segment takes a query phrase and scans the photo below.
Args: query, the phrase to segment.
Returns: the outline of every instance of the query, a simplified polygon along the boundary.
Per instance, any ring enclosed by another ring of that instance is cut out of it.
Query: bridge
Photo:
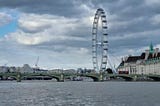
[[[127,81],[136,81],[136,80],[141,78],[152,79],[154,81],[160,81],[160,75],[147,75],[125,74],[115,74],[99,73],[72,73],[74,74],[66,73],[45,73],[47,72],[43,73],[25,73],[15,72],[13,73],[0,73],[0,78],[1,80],[10,79],[17,80],[17,82],[21,82],[21,80],[34,80],[32,79],[44,80],[55,79],[59,82],[63,82],[67,79],[71,79],[70,78],[81,76],[79,77],[88,77],[92,79],[96,82],[100,81],[104,81],[108,78],[109,79],[119,79],[119,78],[124,80]]]

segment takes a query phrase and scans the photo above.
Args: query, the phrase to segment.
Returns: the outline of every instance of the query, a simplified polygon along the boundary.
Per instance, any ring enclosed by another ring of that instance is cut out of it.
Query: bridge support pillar
[[[59,82],[64,82],[64,74],[62,74],[61,73]]]
[[[17,82],[21,82],[21,73],[19,71],[17,74],[17,79],[16,77],[17,81]]]
[[[103,75],[101,71],[99,78],[99,81],[104,81]]]
[[[19,66],[17,70],[17,75],[16,80],[17,78],[17,82],[21,82],[21,74]]]
[[[137,76],[135,75],[133,79],[135,81],[137,81]]]

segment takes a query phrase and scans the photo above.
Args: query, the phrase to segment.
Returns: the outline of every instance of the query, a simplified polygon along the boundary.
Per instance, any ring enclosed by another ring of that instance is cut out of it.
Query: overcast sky
[[[0,0],[0,65],[8,64],[6,65],[10,66],[14,65],[17,66],[21,66],[26,63],[33,67],[38,56],[40,57],[39,61],[38,66],[42,68],[48,68],[46,69],[57,68],[92,68],[92,63],[91,34],[93,19],[97,8],[102,8],[105,10],[108,23],[108,29],[109,53],[109,57],[113,64],[118,64],[123,56],[132,55],[138,55],[146,49],[152,41],[154,47],[160,47],[160,0]]]

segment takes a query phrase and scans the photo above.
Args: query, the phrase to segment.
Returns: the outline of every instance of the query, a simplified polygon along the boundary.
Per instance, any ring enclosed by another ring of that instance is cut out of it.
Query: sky
[[[117,65],[121,62],[121,58],[125,56],[132,55],[139,55],[147,49],[148,49],[151,42],[153,43],[154,47],[160,47],[160,4],[160,0],[0,0],[0,65],[6,64],[9,66],[23,66],[23,64],[28,64],[34,67],[37,57],[39,56],[38,66],[42,68],[49,69],[61,68],[65,69],[74,68],[92,68],[92,40],[91,42],[92,37],[91,33],[92,29],[92,25],[95,13],[98,8],[103,8],[106,14],[108,29],[108,37],[109,45],[108,56],[111,64]]]

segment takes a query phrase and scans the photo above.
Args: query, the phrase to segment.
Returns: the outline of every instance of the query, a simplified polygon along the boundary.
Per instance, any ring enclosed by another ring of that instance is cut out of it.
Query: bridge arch
[[[155,81],[160,81],[160,76],[146,76],[149,78],[154,80]]]
[[[92,79],[93,79],[94,82],[99,81],[99,76],[87,75],[79,75],[83,77],[88,77]]]
[[[134,79],[132,77],[124,75],[115,75],[110,77],[119,77],[125,80],[126,81],[132,81]]]
[[[21,79],[26,79],[27,78],[32,79],[33,78],[34,80],[34,77],[39,77],[37,76],[41,77],[45,77],[44,76],[53,78],[57,80],[59,82],[60,81],[60,77],[52,75],[48,75],[38,74],[40,75],[37,74],[35,75],[29,75],[21,76]]]
[[[16,80],[17,80],[17,77],[16,76],[8,76],[8,79],[10,77],[11,79]]]
[[[51,77],[55,79],[59,82],[60,81],[60,77],[51,75],[48,76]]]

